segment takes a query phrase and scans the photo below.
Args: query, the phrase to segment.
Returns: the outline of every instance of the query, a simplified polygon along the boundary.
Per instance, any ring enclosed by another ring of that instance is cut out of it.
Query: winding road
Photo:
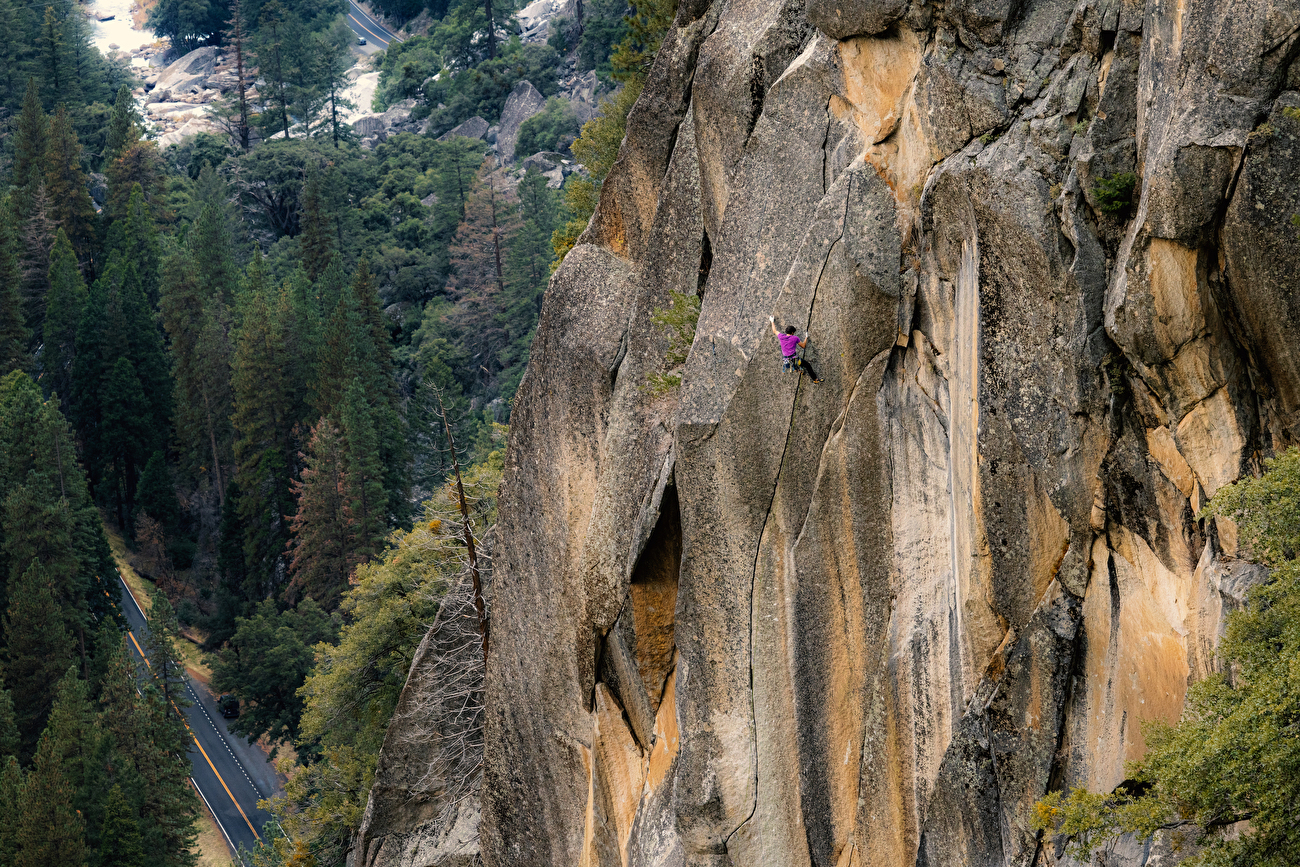
[[[187,676],[186,688],[192,705],[182,711],[194,744],[189,753],[192,764],[191,780],[226,840],[232,853],[237,853],[241,846],[250,851],[257,844],[264,824],[272,820],[270,814],[257,807],[257,802],[279,792],[281,788],[274,769],[264,752],[241,737],[230,732],[210,691]],[[129,627],[129,643],[142,669],[146,666],[144,647],[149,632],[144,613],[127,585],[118,577],[121,590],[120,604]]]
[[[402,41],[355,3],[349,0],[347,23],[358,37],[365,38],[368,42],[381,48],[387,48],[391,41]]]

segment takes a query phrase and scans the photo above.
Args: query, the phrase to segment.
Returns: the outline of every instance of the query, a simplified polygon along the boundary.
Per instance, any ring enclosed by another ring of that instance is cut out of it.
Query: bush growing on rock
[[[1162,830],[1200,837],[1207,847],[1195,863],[1211,867],[1246,865],[1270,867],[1300,863],[1300,842],[1294,832],[1295,803],[1300,802],[1300,695],[1293,687],[1300,660],[1300,450],[1294,449],[1266,462],[1267,472],[1260,478],[1247,477],[1219,491],[1199,518],[1228,518],[1237,523],[1242,548],[1272,570],[1267,579],[1249,593],[1245,608],[1228,616],[1227,633],[1220,646],[1221,670],[1190,688],[1181,720],[1175,727],[1157,720],[1143,725],[1148,754],[1127,767],[1132,783],[1109,793],[1092,793],[1077,787],[1067,796],[1057,791],[1037,803],[1034,827],[1070,837],[1065,851],[1081,861],[1119,834],[1132,833],[1146,841]],[[1233,839],[1220,839],[1215,832],[1246,821],[1250,830]]]
[[[1136,175],[1131,172],[1123,172],[1107,177],[1100,178],[1094,186],[1093,190],[1101,209],[1108,214],[1116,214],[1128,208],[1132,203],[1133,194],[1136,184]]]
[[[580,125],[567,100],[559,97],[553,97],[547,100],[545,108],[540,113],[525,121],[520,129],[516,152],[520,155],[529,155],[543,151],[565,151],[581,130]]]

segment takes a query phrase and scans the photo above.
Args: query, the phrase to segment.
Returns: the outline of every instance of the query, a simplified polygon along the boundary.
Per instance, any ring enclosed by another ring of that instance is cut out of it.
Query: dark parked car
[[[359,36],[357,45],[361,45],[363,46],[367,44],[367,41],[365,37],[360,37]]]
[[[228,694],[222,694],[218,699],[218,703],[222,716],[227,719],[238,718],[240,714],[240,705],[239,700],[235,696]]]

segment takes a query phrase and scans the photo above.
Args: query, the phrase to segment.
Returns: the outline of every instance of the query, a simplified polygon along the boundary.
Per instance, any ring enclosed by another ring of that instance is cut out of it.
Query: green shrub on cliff
[[[1300,560],[1300,451],[1293,449],[1267,462],[1267,472],[1260,478],[1246,478],[1219,491],[1200,517],[1218,516],[1236,521],[1244,551],[1270,568],[1269,578],[1250,593],[1245,609],[1232,614],[1220,649],[1222,671],[1190,687],[1181,722],[1173,726],[1156,720],[1144,726],[1148,754],[1129,765],[1128,775],[1137,784],[1108,794],[1075,789],[1068,796],[1054,792],[1036,806],[1036,828],[1070,836],[1069,853],[1082,860],[1118,834],[1133,833],[1145,841],[1161,830],[1192,832],[1206,843],[1206,850],[1192,862],[1207,867],[1280,867],[1300,863],[1300,836],[1296,831],[1296,804],[1300,802]],[[1212,832],[1245,821],[1250,829],[1235,840],[1218,839]]]
[[[1102,211],[1109,214],[1114,214],[1122,211],[1130,206],[1136,185],[1136,175],[1131,172],[1123,172],[1107,177],[1099,178],[1092,189]]]
[[[671,289],[669,307],[656,309],[652,315],[652,322],[666,333],[668,340],[668,348],[665,359],[670,371],[651,374],[648,378],[649,389],[652,394],[662,394],[681,385],[680,368],[686,361],[693,343],[702,300],[695,294],[690,295]]]

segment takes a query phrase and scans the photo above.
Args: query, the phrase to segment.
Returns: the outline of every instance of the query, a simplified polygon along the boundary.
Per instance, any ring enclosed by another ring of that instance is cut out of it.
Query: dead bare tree
[[[431,383],[426,386],[435,398],[438,408],[437,413],[443,424],[452,463],[460,509],[463,521],[463,537],[467,553],[468,566],[472,580],[473,599],[478,619],[478,626],[481,638],[482,654],[485,662],[488,654],[489,644],[488,624],[482,589],[482,583],[477,561],[468,502],[466,497],[458,460],[458,456],[440,389]],[[498,252],[498,271],[500,261]]]

